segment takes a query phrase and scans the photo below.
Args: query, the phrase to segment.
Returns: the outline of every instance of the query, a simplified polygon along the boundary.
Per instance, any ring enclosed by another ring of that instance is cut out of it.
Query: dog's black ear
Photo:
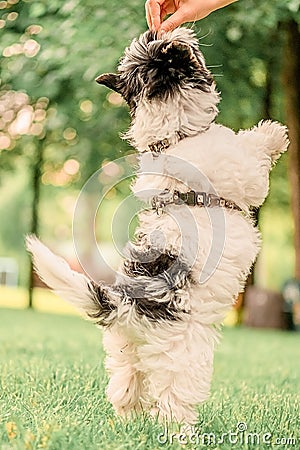
[[[118,75],[114,73],[104,73],[96,78],[95,81],[100,84],[102,84],[115,91],[119,93],[120,93],[120,82],[119,75]]]

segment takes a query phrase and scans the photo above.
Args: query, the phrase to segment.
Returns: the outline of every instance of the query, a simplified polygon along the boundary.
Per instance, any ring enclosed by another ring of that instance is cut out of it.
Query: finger
[[[168,14],[168,13],[164,7],[162,5],[160,13],[160,21],[161,25],[164,19]]]
[[[149,29],[152,30],[152,21],[148,5],[148,0],[145,4],[145,7],[146,19]]]
[[[156,31],[158,30],[161,24],[160,16],[161,8],[161,4],[164,0],[147,0],[146,5],[146,15],[148,24],[151,30]]]
[[[168,19],[163,22],[160,28],[160,31],[165,32],[171,31],[174,30],[174,29],[187,21],[186,16],[186,15],[179,10],[178,10],[173,14],[168,18]]]
[[[163,20],[167,15],[172,14],[177,10],[177,7],[175,6],[175,2],[173,1],[164,0],[161,4],[160,16],[160,20],[162,24]]]

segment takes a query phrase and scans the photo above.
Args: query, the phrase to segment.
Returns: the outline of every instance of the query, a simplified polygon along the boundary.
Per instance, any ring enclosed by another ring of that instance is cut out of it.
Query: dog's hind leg
[[[213,369],[213,356],[214,346],[217,339],[217,331],[212,327],[193,322],[191,319],[185,323],[181,322],[174,323],[171,329],[168,325],[157,329],[147,344],[139,348],[139,356],[141,368],[145,371],[149,398],[153,400],[153,407],[151,414],[157,417],[159,421],[178,422],[184,424],[194,424],[197,420],[197,405],[208,398],[210,391],[210,386]]]
[[[113,328],[104,330],[104,337],[103,344],[108,356],[106,359],[106,368],[110,376],[110,380],[107,389],[107,395],[108,399],[112,404],[117,414],[128,417],[142,410],[141,392],[143,380],[143,374],[136,369],[135,365],[137,361],[136,346],[125,337],[119,329]]]

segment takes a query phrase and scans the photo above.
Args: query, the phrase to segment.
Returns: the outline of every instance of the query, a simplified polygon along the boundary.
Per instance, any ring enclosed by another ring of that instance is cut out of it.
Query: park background
[[[78,266],[72,242],[72,218],[77,198],[83,185],[95,171],[102,168],[99,190],[104,192],[114,173],[104,170],[108,162],[131,155],[134,151],[119,135],[129,127],[128,109],[120,97],[95,83],[94,78],[101,73],[114,70],[122,53],[131,40],[147,29],[142,0],[130,0],[124,3],[113,0],[62,1],[0,0],[0,257],[14,259],[18,268],[18,290],[0,287],[0,306],[11,307],[26,307],[28,303],[27,286],[32,281],[30,262],[24,247],[24,235],[36,232],[48,245],[67,258],[74,267]],[[277,120],[288,125],[291,142],[289,152],[283,156],[272,172],[270,195],[259,213],[259,225],[263,238],[263,246],[255,270],[254,282],[257,287],[280,292],[287,279],[300,279],[300,23],[299,0],[261,2],[257,0],[240,1],[197,23],[188,25],[195,30],[222,97],[218,121],[236,130],[253,126],[261,119]],[[65,335],[65,353],[50,345],[52,322],[48,315],[35,316],[31,315],[14,317],[9,309],[1,309],[0,314],[2,336],[7,345],[3,360],[7,378],[16,381],[11,386],[12,393],[19,384],[11,373],[30,371],[32,360],[28,348],[32,347],[41,356],[48,352],[56,362],[67,357],[69,368],[61,368],[58,378],[74,372],[81,376],[81,368],[74,369],[72,357],[78,353],[88,368],[95,354],[90,350],[83,350],[84,346],[96,341],[96,335],[74,318],[76,329],[81,330],[82,346],[79,351]],[[272,362],[268,358],[269,349],[290,358],[280,365],[283,371],[279,373],[273,389],[285,380],[288,387],[286,416],[295,417],[295,407],[299,412],[299,402],[292,401],[299,373],[293,365],[293,355],[299,359],[298,338],[284,335],[245,334],[237,335],[231,330],[225,342],[225,353],[220,355],[220,364],[226,373],[226,357],[232,345],[241,335],[240,356],[251,347],[250,339],[259,346],[266,361],[261,371],[267,378]],[[43,443],[50,448],[78,448],[48,419],[36,426],[40,433],[30,427],[30,413],[14,407],[12,417],[7,408],[0,412],[0,422],[4,418],[3,439],[8,442],[20,440],[20,448],[26,440],[30,449]],[[111,244],[109,221],[116,207],[129,192],[129,185],[125,183],[112,189],[103,204],[103,223],[97,230],[97,239],[109,255]],[[70,311],[43,290],[41,303],[44,309],[65,312]],[[64,327],[75,340],[78,335],[72,329],[71,319],[54,316],[57,328]],[[292,431],[283,414],[279,429]],[[92,393],[97,392],[99,382],[89,378]],[[11,341],[20,360],[11,361]],[[283,400],[271,398],[278,409]],[[41,410],[32,414],[43,416],[45,409],[41,403]],[[19,355],[29,352],[27,364]],[[36,344],[34,331],[40,335],[41,343]],[[9,395],[1,405],[12,405]],[[233,407],[238,415],[240,404],[237,400]],[[251,391],[245,394],[249,401],[255,395]],[[47,377],[54,369],[49,362]],[[236,367],[236,372],[243,373],[241,364]],[[51,447],[56,440],[65,444]],[[269,407],[270,419],[276,411]],[[19,348],[16,341],[23,341],[23,346]],[[134,440],[135,431],[128,435]],[[268,380],[262,377],[261,386]],[[222,409],[219,403],[215,410]]]

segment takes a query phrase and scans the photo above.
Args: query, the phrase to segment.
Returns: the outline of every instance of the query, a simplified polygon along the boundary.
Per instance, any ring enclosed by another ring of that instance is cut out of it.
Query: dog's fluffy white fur
[[[96,286],[84,275],[72,271],[64,261],[50,252],[40,241],[33,237],[27,238],[27,247],[32,254],[37,272],[49,287],[104,328],[104,344],[107,354],[106,366],[110,376],[107,394],[117,413],[126,415],[143,410],[169,421],[192,423],[197,419],[196,405],[208,398],[213,368],[213,356],[220,325],[244,285],[246,278],[259,250],[260,237],[248,213],[251,206],[260,207],[268,193],[270,170],[273,164],[288,147],[287,129],[278,123],[269,121],[261,122],[252,129],[236,133],[228,128],[214,123],[219,96],[207,70],[195,36],[190,30],[182,28],[158,37],[148,32],[132,43],[119,67],[118,74],[107,74],[98,80],[121,93],[129,103],[133,117],[132,125],[127,135],[140,153],[140,165],[133,191],[144,200],[148,200],[152,191],[175,190],[186,192],[191,189],[208,192],[212,186],[218,195],[234,202],[242,210],[216,207],[210,211],[221,212],[222,220],[213,226],[208,208],[169,205],[159,217],[154,209],[140,214],[137,235],[142,237],[131,245],[138,254],[151,251],[150,245],[161,248],[162,243],[150,241],[151,236],[164,236],[165,242],[164,251],[180,256],[183,262],[179,262],[178,272],[167,275],[171,265],[162,266],[163,276],[140,262],[140,270],[124,271],[114,286]],[[172,90],[166,93],[157,79],[161,75],[156,71],[152,78],[144,75],[147,69],[155,70],[156,60],[161,61],[166,53],[171,66],[179,53],[191,60],[189,72],[182,72],[180,77],[172,79],[174,72],[186,69],[175,65],[170,68],[170,79],[166,80],[167,65],[163,66],[163,78]],[[199,276],[204,270],[214,240],[224,234],[225,240],[220,239],[220,258],[199,283]],[[170,144],[163,155],[153,156],[147,147],[166,138]],[[136,283],[142,295],[133,295],[134,287],[129,289],[126,283]],[[196,225],[199,241],[195,242],[195,235],[189,228],[192,219]],[[193,166],[202,176],[198,178],[188,168]],[[172,278],[173,285],[166,289],[167,277]],[[127,79],[135,85],[128,87]],[[179,230],[178,219],[182,220]],[[193,73],[199,69],[200,75]]]

